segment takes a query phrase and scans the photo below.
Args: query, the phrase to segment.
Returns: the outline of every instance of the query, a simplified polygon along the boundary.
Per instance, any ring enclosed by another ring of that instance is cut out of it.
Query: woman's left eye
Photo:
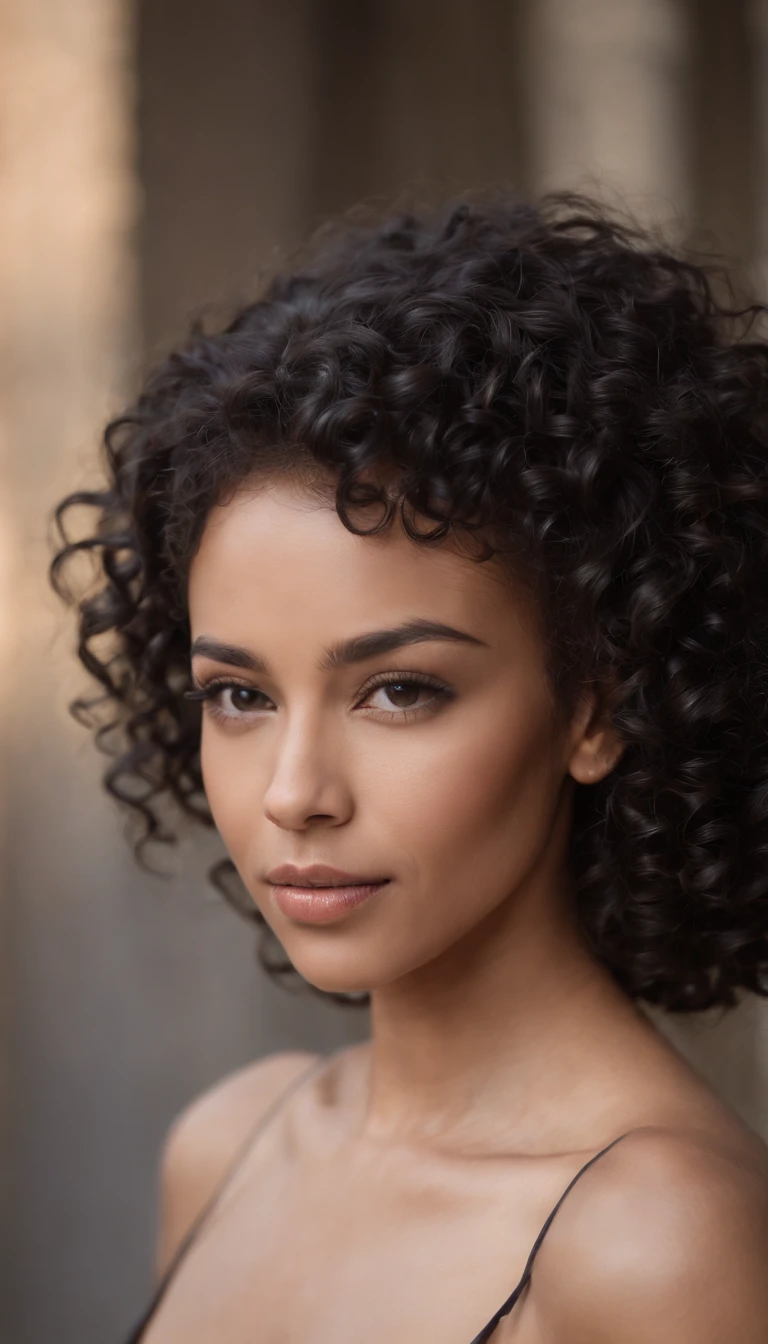
[[[407,717],[412,714],[432,710],[449,697],[449,689],[435,682],[403,677],[397,677],[379,683],[368,689],[360,706],[370,701],[375,697],[379,697],[379,704],[370,706],[394,717]]]

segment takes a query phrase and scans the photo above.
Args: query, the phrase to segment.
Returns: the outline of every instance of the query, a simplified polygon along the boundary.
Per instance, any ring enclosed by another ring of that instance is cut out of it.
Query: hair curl
[[[721,295],[713,268],[683,257],[582,195],[550,194],[534,207],[505,198],[452,202],[433,214],[345,227],[340,237],[319,240],[296,272],[279,276],[223,330],[207,333],[201,325],[151,373],[137,400],[104,432],[105,487],[68,494],[54,512],[57,551],[49,567],[52,585],[79,613],[79,658],[101,689],[69,706],[111,757],[104,785],[140,823],[133,847],[140,862],[147,841],[175,841],[161,814],[168,798],[195,820],[212,827],[200,769],[200,708],[181,695],[190,686],[186,576],[210,509],[248,476],[287,470],[330,472],[338,515],[350,530],[364,535],[390,526],[397,515],[413,538],[433,545],[449,534],[483,536],[487,555],[508,553],[523,568],[544,613],[553,683],[563,706],[589,681],[609,688],[612,723],[625,748],[615,769],[596,786],[576,785],[571,858],[578,917],[594,951],[631,996],[679,1013],[736,1004],[740,989],[768,995],[768,478],[767,464],[768,344],[752,332],[765,308]],[[82,551],[97,556],[97,590],[75,598],[61,572]],[[224,859],[209,876],[233,904],[268,931],[250,899],[227,886],[235,865]],[[70,540],[63,515],[80,504],[97,510],[91,535]],[[276,973],[291,969],[261,942],[259,956]],[[379,518],[366,529],[353,516],[374,506]],[[416,513],[435,523],[427,534],[415,526]],[[394,490],[380,484],[382,470],[397,482]]]

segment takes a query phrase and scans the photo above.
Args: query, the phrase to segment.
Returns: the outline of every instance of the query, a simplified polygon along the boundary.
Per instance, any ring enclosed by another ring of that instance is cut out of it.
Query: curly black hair
[[[389,527],[397,516],[413,539],[432,546],[448,535],[481,542],[478,563],[496,554],[524,573],[544,617],[553,687],[566,708],[586,683],[604,688],[624,754],[600,784],[575,788],[571,861],[577,914],[590,946],[630,996],[678,1013],[734,1006],[742,990],[768,995],[768,344],[755,333],[766,308],[737,303],[721,269],[689,257],[586,197],[558,192],[530,205],[507,196],[463,199],[432,210],[321,232],[298,266],[271,281],[222,331],[206,332],[202,323],[151,373],[135,403],[106,426],[102,447],[106,486],[70,494],[56,508],[52,585],[79,613],[79,658],[101,687],[69,707],[111,758],[103,780],[135,819],[134,850],[176,838],[162,815],[166,801],[211,827],[200,768],[200,707],[182,696],[191,686],[185,580],[211,508],[249,476],[286,471],[329,478],[341,522],[362,536]],[[209,871],[216,886],[269,937],[266,925],[243,888],[229,888],[235,865],[225,858]],[[75,596],[61,573],[84,550],[98,561],[95,590]],[[91,534],[71,540],[63,516],[82,504],[97,511]],[[291,969],[261,941],[259,957],[275,973]]]

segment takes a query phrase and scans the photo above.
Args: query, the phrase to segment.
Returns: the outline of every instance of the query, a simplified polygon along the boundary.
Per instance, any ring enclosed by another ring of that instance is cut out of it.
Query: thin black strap
[[[544,1223],[533,1245],[521,1278],[511,1294],[478,1334],[472,1339],[471,1344],[486,1344],[503,1317],[509,1313],[530,1279],[534,1261],[548,1229],[562,1203],[575,1184],[588,1168],[626,1136],[628,1132],[619,1136],[587,1161],[571,1180]]]
[[[309,1068],[301,1071],[264,1112],[240,1148],[237,1154],[182,1241],[163,1277],[159,1283],[148,1307],[128,1338],[125,1344],[139,1344],[145,1330],[156,1311],[182,1261],[207,1220],[211,1217],[237,1172],[242,1166],[259,1137],[289,1098],[314,1074],[328,1064],[328,1058],[324,1055],[318,1060],[314,1060]]]

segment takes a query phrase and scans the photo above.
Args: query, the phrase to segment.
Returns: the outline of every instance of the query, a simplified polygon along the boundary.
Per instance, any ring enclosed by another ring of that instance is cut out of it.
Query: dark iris
[[[393,703],[398,707],[409,707],[415,703],[422,688],[420,684],[406,682],[400,683],[390,682],[386,688],[389,697],[405,696],[405,702],[401,699],[393,699]]]
[[[258,695],[260,693],[245,687],[238,687],[234,686],[230,688],[231,702],[235,708],[247,709],[252,707],[253,701],[246,697]],[[238,703],[238,696],[242,696],[245,698]]]

